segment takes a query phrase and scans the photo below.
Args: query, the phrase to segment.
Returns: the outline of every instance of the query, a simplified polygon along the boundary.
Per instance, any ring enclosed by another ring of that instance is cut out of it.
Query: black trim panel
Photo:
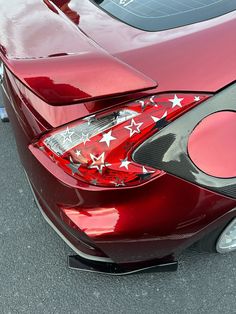
[[[138,163],[162,170],[191,182],[202,186],[232,198],[236,198],[236,178],[223,179],[207,175],[195,166],[195,165],[188,156],[187,147],[189,136],[197,125],[202,120],[210,114],[221,111],[236,111],[236,84],[233,84],[185,114],[155,134],[137,148],[133,154],[133,159]]]

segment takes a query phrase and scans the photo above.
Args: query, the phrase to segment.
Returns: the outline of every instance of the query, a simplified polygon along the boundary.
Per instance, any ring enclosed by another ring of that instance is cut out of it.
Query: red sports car
[[[236,0],[230,0],[65,0],[0,0],[1,7],[0,30],[0,55],[2,62],[2,84],[4,104],[14,130],[21,161],[38,205],[46,219],[63,239],[74,249],[77,255],[69,257],[69,266],[73,268],[118,274],[124,274],[144,270],[173,270],[177,268],[177,256],[186,248],[195,243],[202,250],[224,253],[236,250],[236,33]]]

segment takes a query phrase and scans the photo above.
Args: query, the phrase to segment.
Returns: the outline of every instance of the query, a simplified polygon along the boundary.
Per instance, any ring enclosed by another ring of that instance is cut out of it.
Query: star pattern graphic
[[[105,163],[105,152],[104,152],[99,156],[98,157],[90,153],[90,158],[91,156],[92,164],[88,167],[92,169],[93,169],[93,168],[98,170],[99,173],[102,173],[103,172],[103,168],[109,166],[111,166],[111,164],[107,163]]]
[[[141,132],[140,129],[143,124],[143,122],[138,123],[137,124],[134,119],[131,120],[131,124],[128,126],[123,127],[130,131],[130,137],[132,137],[135,133],[139,133]]]
[[[75,153],[77,157],[81,156],[81,151],[80,150],[76,150]]]
[[[169,99],[170,102],[172,102],[172,108],[173,108],[177,107],[175,106],[182,107],[181,101],[185,98],[177,98],[179,97],[175,94],[174,98],[173,99]]]
[[[125,184],[124,180],[123,180],[118,177],[117,178],[116,176],[115,181],[110,182],[115,185],[117,187],[121,186],[125,186]]]
[[[65,131],[61,133],[61,135],[63,138],[63,143],[64,145],[67,141],[71,143],[72,143],[72,136],[74,133],[73,131],[69,131],[71,130],[67,127]]]
[[[161,119],[165,119],[163,118],[167,117],[167,111],[165,111],[165,112],[161,118],[159,118],[152,116],[151,117],[155,123],[161,120]]]
[[[62,129],[50,132],[49,136],[45,135],[37,144],[40,150],[65,170],[68,174],[86,182],[91,185],[104,186],[133,186],[160,174],[161,171],[153,169],[148,164],[144,166],[136,164],[130,157],[136,148],[154,132],[160,130],[170,123],[183,112],[186,107],[204,100],[209,96],[202,94],[180,93],[176,92],[176,94],[170,93],[150,95],[144,98],[125,103],[114,109],[110,109],[105,113],[101,113],[85,118],[84,121],[67,125]]]
[[[150,171],[149,171],[143,166],[142,168],[143,174],[150,174],[156,172],[154,170]]]
[[[109,148],[110,146],[110,142],[114,140],[116,140],[116,138],[112,136],[112,130],[111,130],[108,132],[103,134],[103,138],[98,142],[104,142],[106,143]]]
[[[152,106],[157,107],[158,107],[157,103],[154,101],[155,95],[151,97],[150,98],[150,102]]]
[[[120,168],[125,167],[128,171],[129,164],[132,162],[128,161],[128,156],[126,159],[122,160],[121,159],[121,163]]]
[[[148,173],[147,169],[143,166],[142,171],[143,169],[143,174],[147,174]]]
[[[146,101],[140,100],[138,102],[141,106],[142,111],[144,111],[146,109],[147,105],[145,102]]]
[[[90,182],[90,184],[95,185],[99,184],[98,183],[98,180],[96,179],[92,179]]]
[[[66,166],[71,170],[73,175],[79,172],[79,167],[80,169],[81,164],[77,164],[71,163]]]
[[[86,134],[82,133],[80,141],[81,140],[84,144],[85,146],[86,142],[90,141],[89,136],[89,134]]]
[[[146,102],[143,100],[139,100],[138,102],[141,106],[142,111],[143,111],[149,106],[158,107],[158,106],[155,102],[154,100],[155,96],[156,95],[152,96],[151,96],[148,102]]]

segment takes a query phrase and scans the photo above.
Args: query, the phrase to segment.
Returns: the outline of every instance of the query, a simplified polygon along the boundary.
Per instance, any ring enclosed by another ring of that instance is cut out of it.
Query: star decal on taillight
[[[167,117],[167,111],[165,111],[163,115],[160,117],[151,116],[151,117],[155,123]]]
[[[63,138],[63,144],[67,142],[67,141],[71,143],[72,141],[72,135],[75,133],[71,131],[70,130],[68,126],[65,131],[61,133],[61,135]]]
[[[80,169],[81,164],[76,164],[72,162],[66,166],[71,170],[71,171],[73,175],[79,172],[79,167]]]
[[[76,150],[75,153],[77,157],[81,156],[81,150]]]
[[[182,107],[182,106],[181,102],[185,99],[183,98],[178,98],[178,97],[176,94],[173,99],[169,99],[170,102],[172,102],[172,108],[175,108],[176,106],[181,107]]]
[[[112,134],[112,130],[108,131],[110,132],[104,133],[103,134],[103,135],[102,139],[98,142],[102,142],[100,143],[105,142],[109,148],[110,146],[110,142],[114,140],[115,140],[117,139],[110,134]]]
[[[120,168],[125,167],[128,171],[129,164],[131,164],[131,163],[128,159],[128,157],[123,160],[121,160]]]
[[[96,169],[101,173],[103,172],[103,168],[106,167],[111,166],[111,164],[105,162],[105,152],[104,152],[99,156],[98,157],[92,154],[90,154],[91,160],[92,160],[92,164],[88,167],[92,169],[94,168]]]
[[[136,123],[134,119],[132,119],[131,122],[131,124],[127,126],[125,126],[126,129],[130,131],[130,137],[132,137],[135,133],[139,133],[141,132],[140,129],[143,123],[144,122]]]
[[[81,137],[81,141],[85,144],[84,145],[88,142],[90,141],[89,134],[86,134],[82,133]]]
[[[119,188],[138,185],[155,177],[162,175],[163,171],[138,164],[132,160],[132,156],[134,149],[150,136],[173,121],[177,117],[209,97],[208,95],[198,94],[196,95],[180,93],[182,94],[166,94],[154,95],[109,109],[96,115],[92,115],[54,130],[43,136],[35,145],[39,150],[41,154],[45,154],[55,163],[67,173],[77,179],[85,182],[90,185],[108,187]]]

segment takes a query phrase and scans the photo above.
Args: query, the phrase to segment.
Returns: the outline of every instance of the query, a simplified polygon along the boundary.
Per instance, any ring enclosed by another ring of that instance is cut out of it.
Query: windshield
[[[137,28],[148,31],[157,31],[174,28],[206,20],[228,13],[236,9],[236,0],[91,0],[108,13],[126,23]]]

